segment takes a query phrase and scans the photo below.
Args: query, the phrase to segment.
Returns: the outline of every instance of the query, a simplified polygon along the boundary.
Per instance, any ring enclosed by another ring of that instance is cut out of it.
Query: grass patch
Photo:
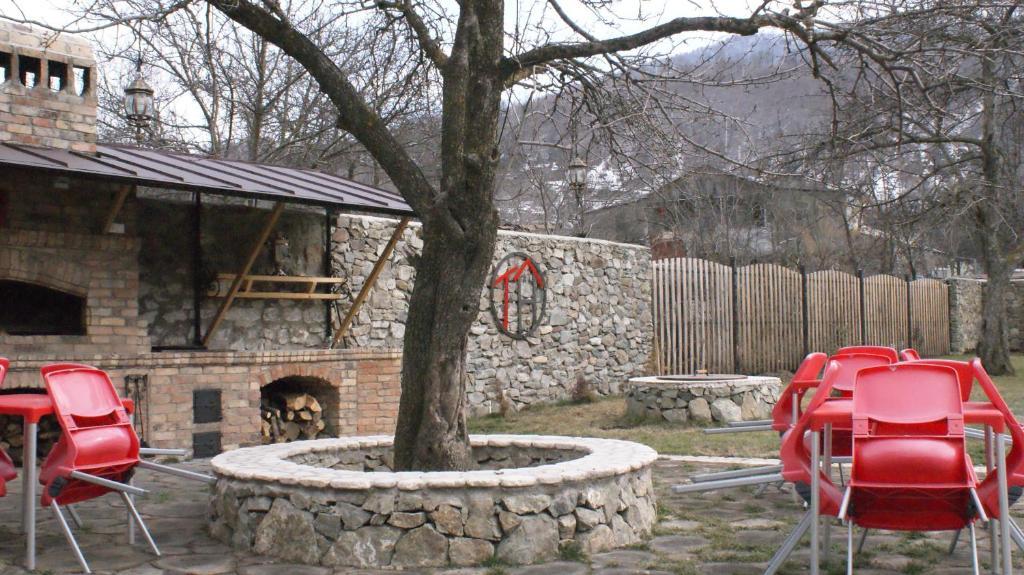
[[[570,541],[560,545],[559,550],[559,556],[563,561],[586,562],[588,559],[586,554],[578,543],[574,541]]]
[[[619,397],[599,399],[588,403],[574,403],[567,401],[556,404],[532,407],[505,418],[497,414],[470,419],[469,428],[472,433],[498,433],[582,436],[629,440],[645,444],[664,454],[690,455],[759,457],[773,458],[778,456],[779,440],[778,434],[772,431],[706,435],[701,428],[667,423],[654,423],[625,417],[625,399]],[[1015,413],[1024,414],[1024,355],[1017,354],[1011,358],[1018,374],[1011,376],[994,377],[997,387]],[[981,442],[971,441],[969,445],[975,462],[983,461]],[[969,356],[949,356],[953,359],[969,359]]]

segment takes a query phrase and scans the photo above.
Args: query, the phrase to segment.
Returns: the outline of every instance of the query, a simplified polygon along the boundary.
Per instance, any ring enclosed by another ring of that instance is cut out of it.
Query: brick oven
[[[0,354],[13,362],[4,390],[41,388],[40,366],[57,361],[76,361],[102,367],[139,406],[136,423],[145,441],[154,446],[188,447],[199,457],[260,441],[262,395],[293,387],[317,397],[325,432],[335,435],[391,432],[397,411],[400,355],[396,350],[329,349],[347,308],[362,302],[332,266],[331,216],[343,211],[373,212],[408,217],[412,212],[397,195],[319,172],[191,156],[162,150],[106,145],[96,137],[95,62],[87,42],[65,35],[47,37],[22,26],[0,22],[0,231]],[[11,443],[13,422],[0,421],[0,445],[18,453]]]

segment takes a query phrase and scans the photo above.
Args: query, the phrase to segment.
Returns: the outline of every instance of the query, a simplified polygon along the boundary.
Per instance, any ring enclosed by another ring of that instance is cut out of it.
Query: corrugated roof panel
[[[404,215],[414,215],[400,195],[315,170],[283,167],[241,161],[209,158],[160,150],[99,144],[95,155],[59,149],[2,143],[0,147],[0,165],[117,181],[153,187],[322,205],[337,208]]]

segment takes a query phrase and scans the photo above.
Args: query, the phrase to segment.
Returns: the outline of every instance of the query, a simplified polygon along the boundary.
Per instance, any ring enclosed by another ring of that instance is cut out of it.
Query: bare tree
[[[542,84],[558,74],[602,73],[639,85],[651,73],[636,64],[681,33],[700,31],[751,36],[768,27],[783,30],[799,41],[813,63],[824,57],[819,46],[824,42],[844,40],[842,24],[823,22],[818,14],[823,2],[799,0],[787,6],[767,1],[746,17],[702,16],[672,18],[635,33],[600,38],[569,18],[555,0],[537,1],[533,5],[553,8],[571,32],[559,35],[539,21],[508,22],[504,0],[462,0],[456,4],[423,0],[334,0],[321,7],[340,28],[400,29],[402,42],[427,69],[431,88],[403,95],[407,99],[438,102],[440,174],[435,177],[411,147],[389,125],[364,81],[347,66],[346,55],[332,53],[309,22],[293,16],[274,0],[208,0],[221,13],[290,56],[314,79],[337,113],[337,125],[365,148],[421,219],[424,244],[411,299],[403,350],[402,393],[395,439],[395,467],[402,470],[463,469],[472,464],[465,419],[466,352],[469,328],[477,318],[480,293],[492,260],[498,223],[494,189],[501,155],[499,145],[504,93],[523,83]],[[607,23],[616,19],[606,0],[578,0],[577,4]],[[181,9],[176,5],[151,7],[145,17]]]

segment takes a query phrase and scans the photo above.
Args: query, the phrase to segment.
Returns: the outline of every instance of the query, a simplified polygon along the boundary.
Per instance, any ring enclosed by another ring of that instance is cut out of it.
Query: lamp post
[[[576,155],[567,167],[567,182],[574,194],[577,209],[576,220],[576,234],[582,237],[584,234],[583,216],[584,208],[584,194],[587,182],[587,164]]]
[[[136,128],[137,141],[141,143],[142,130],[149,128],[155,116],[154,108],[154,90],[143,80],[140,60],[137,66],[136,76],[132,83],[124,89],[124,112],[129,124]]]

